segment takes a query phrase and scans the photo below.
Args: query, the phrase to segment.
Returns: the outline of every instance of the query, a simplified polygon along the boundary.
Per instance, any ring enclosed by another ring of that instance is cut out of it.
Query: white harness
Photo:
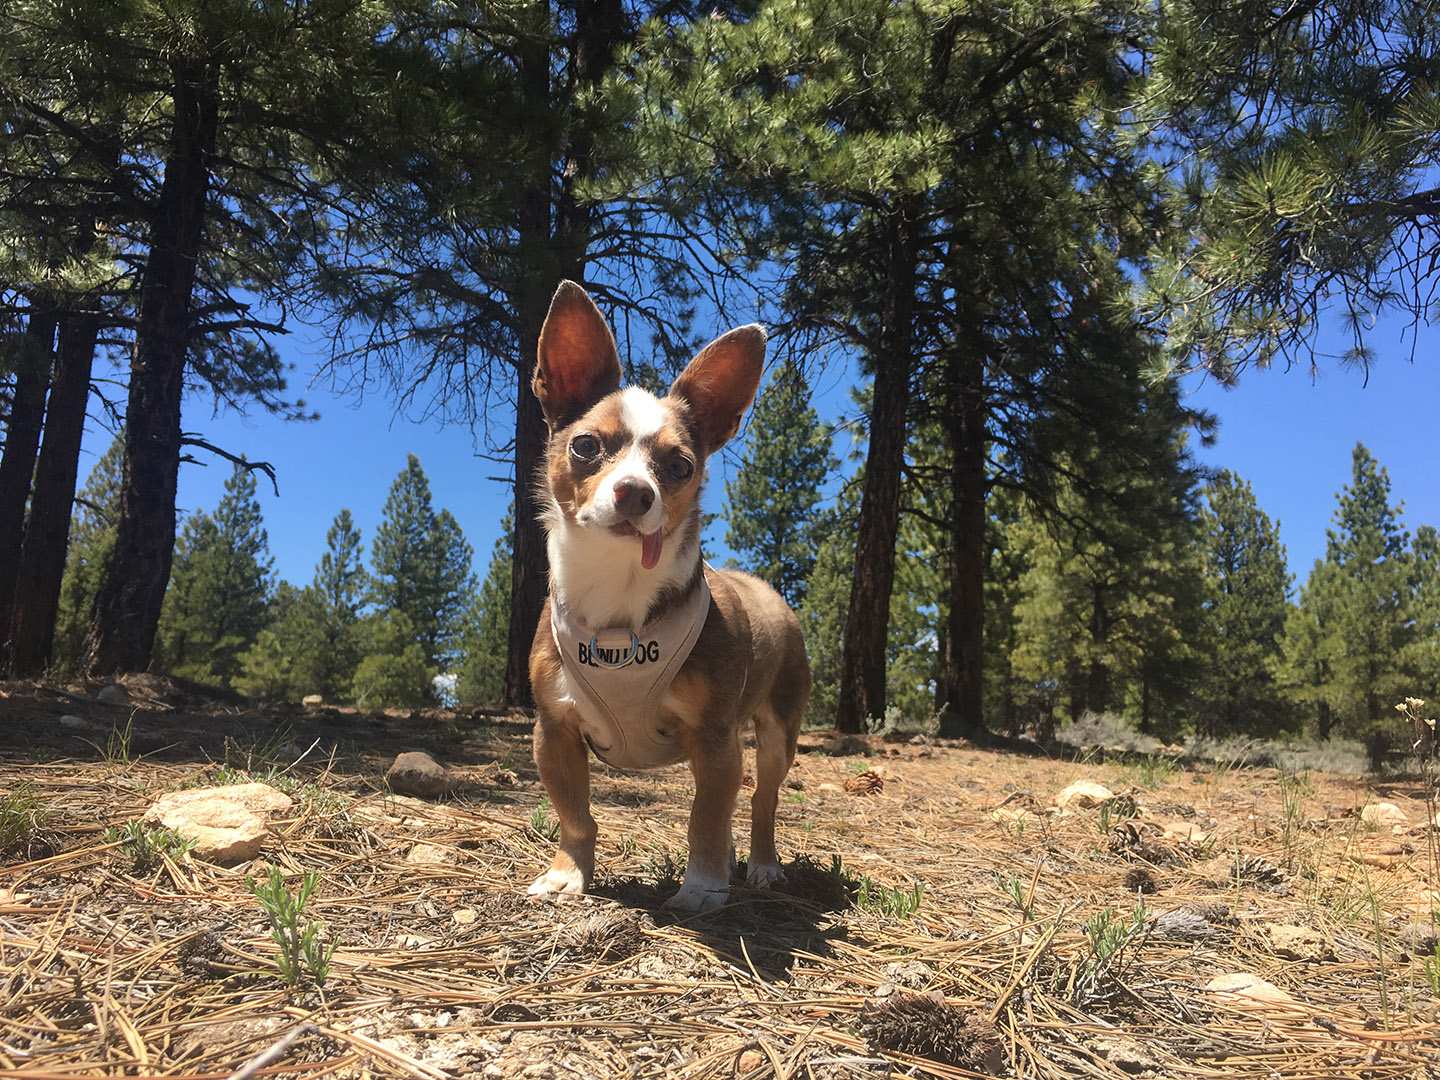
[[[626,628],[607,628],[596,631],[580,626],[552,595],[551,630],[579,708],[584,734],[593,752],[607,764],[623,769],[647,769],[675,763],[685,755],[676,733],[660,721],[659,702],[686,661],[703,628],[712,596],[703,571],[699,583],[685,602],[637,632]]]

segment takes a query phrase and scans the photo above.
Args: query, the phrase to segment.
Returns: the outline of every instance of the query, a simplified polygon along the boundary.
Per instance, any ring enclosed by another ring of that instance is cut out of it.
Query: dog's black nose
[[[654,501],[655,493],[649,486],[622,479],[615,482],[613,486],[613,492],[617,510],[623,515],[630,517],[642,515],[650,509]]]

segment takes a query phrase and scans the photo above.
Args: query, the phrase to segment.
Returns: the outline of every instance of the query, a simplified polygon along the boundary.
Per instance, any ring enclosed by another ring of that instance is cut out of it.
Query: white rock
[[[268,835],[267,817],[289,810],[294,803],[290,797],[264,784],[250,783],[230,786],[190,789],[168,793],[156,801],[141,819],[147,823],[160,825],[195,843],[192,852],[197,859],[224,865],[246,861],[258,855]]]
[[[1093,781],[1083,780],[1071,784],[1058,793],[1055,798],[1055,805],[1062,810],[1069,808],[1088,809],[1114,798],[1114,793],[1103,785]]]
[[[1365,824],[1380,828],[1395,828],[1402,829],[1408,825],[1409,819],[1405,812],[1393,803],[1387,802],[1379,802],[1366,804],[1361,811],[1361,819]]]

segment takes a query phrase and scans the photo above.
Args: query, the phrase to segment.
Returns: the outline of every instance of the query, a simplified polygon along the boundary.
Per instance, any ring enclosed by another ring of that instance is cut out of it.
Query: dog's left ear
[[[699,433],[704,452],[707,456],[719,449],[736,434],[745,411],[755,400],[763,372],[766,332],[760,324],[750,324],[730,331],[710,343],[693,359],[671,386],[670,394],[686,401]]]
[[[585,290],[573,281],[561,281],[553,298],[540,334],[532,388],[539,400],[548,425],[553,432],[574,420],[602,398],[619,389],[622,372],[614,339],[601,313]]]

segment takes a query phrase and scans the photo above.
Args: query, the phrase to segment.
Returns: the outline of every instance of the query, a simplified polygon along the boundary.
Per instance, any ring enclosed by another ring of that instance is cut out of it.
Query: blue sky
[[[1216,446],[1196,453],[1204,465],[1229,468],[1251,481],[1261,506],[1278,521],[1298,585],[1323,550],[1336,495],[1349,480],[1352,449],[1362,440],[1391,475],[1394,499],[1404,500],[1406,525],[1440,524],[1440,445],[1432,425],[1440,394],[1440,364],[1432,360],[1436,334],[1423,335],[1412,364],[1409,340],[1396,333],[1373,339],[1379,356],[1368,377],[1322,359],[1322,374],[1313,382],[1305,370],[1247,371],[1234,391],[1203,384],[1192,389],[1192,402],[1217,414],[1221,422]],[[285,423],[268,416],[210,415],[209,402],[198,397],[188,402],[184,426],[228,450],[274,463],[278,474],[278,497],[261,476],[259,494],[277,575],[297,584],[307,584],[323,551],[327,529],[341,508],[350,508],[368,543],[379,521],[389,488],[411,451],[418,455],[430,481],[435,505],[452,511],[476,552],[476,573],[483,576],[511,494],[505,466],[486,459],[483,435],[458,426],[443,427],[397,415],[381,393],[372,393],[359,403],[307,385],[317,355],[293,345],[288,359],[295,364],[291,387],[322,414],[313,424]],[[229,463],[197,452],[209,465],[182,465],[179,504],[182,514],[215,507],[231,469]],[[706,509],[719,509],[733,456],[712,459]],[[818,408],[838,411],[846,393],[842,374],[817,379]],[[110,436],[93,430],[87,438],[87,452],[98,455]],[[507,414],[494,417],[501,442],[508,436],[513,419]],[[87,456],[81,467],[85,473],[95,457]]]

